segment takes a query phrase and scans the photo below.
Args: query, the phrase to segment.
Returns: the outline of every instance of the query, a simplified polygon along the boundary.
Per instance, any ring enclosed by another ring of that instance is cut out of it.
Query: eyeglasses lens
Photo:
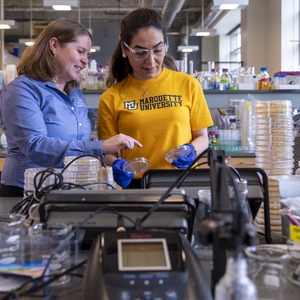
[[[145,59],[149,56],[150,52],[152,54],[154,58],[158,58],[163,57],[166,53],[166,46],[162,46],[152,50],[144,49],[146,50],[135,50],[134,55],[135,59],[137,60],[141,60]]]

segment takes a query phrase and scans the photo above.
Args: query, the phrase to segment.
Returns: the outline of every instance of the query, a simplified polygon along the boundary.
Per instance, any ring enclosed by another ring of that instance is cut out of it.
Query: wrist
[[[191,143],[190,144],[193,149],[195,155],[197,156],[197,150],[195,146]]]

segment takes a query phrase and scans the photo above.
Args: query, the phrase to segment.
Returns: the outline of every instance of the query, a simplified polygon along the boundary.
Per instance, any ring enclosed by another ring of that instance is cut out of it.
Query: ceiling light
[[[195,28],[191,29],[191,31],[190,36],[199,36],[203,37],[208,36],[213,36],[217,34],[217,33],[216,29],[200,28]]]
[[[19,44],[25,44],[27,46],[32,46],[34,44],[35,40],[31,39],[19,39]]]
[[[211,8],[213,10],[225,10],[238,9],[242,9],[248,6],[249,4],[249,0],[213,0],[213,4]]]
[[[70,5],[54,5],[52,6],[54,10],[63,11],[70,11],[72,9]]]
[[[91,48],[91,52],[101,51],[100,50],[100,46],[92,46]]]
[[[43,0],[43,5],[46,7],[50,7],[52,6],[54,10],[71,10],[72,6],[74,8],[79,8],[79,1],[77,0]]]
[[[186,53],[195,52],[199,50],[199,46],[197,45],[179,45],[177,49],[177,52],[184,52]]]
[[[0,29],[11,29],[18,28],[18,23],[14,20],[1,20],[0,23]]]

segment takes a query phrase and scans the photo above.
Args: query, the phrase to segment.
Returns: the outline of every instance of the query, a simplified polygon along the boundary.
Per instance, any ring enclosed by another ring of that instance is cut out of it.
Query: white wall
[[[291,70],[298,70],[299,66],[299,42],[291,42],[291,40],[299,40],[299,0],[249,0],[249,5],[245,9],[238,11],[231,11],[214,27],[217,28],[218,36],[204,38],[202,42],[202,61],[215,61],[228,60],[229,50],[228,37],[226,34],[236,26],[238,21],[241,23],[242,43],[241,55],[244,66],[248,66],[255,67],[255,72],[259,73],[261,67],[268,67],[269,73],[272,77],[275,72]],[[238,15],[240,12],[240,20]]]
[[[267,67],[271,77],[277,71],[297,70],[299,65],[299,43],[291,42],[291,40],[299,40],[299,0],[250,0],[248,7],[242,11],[242,60],[249,66],[254,66],[257,73],[263,65]]]

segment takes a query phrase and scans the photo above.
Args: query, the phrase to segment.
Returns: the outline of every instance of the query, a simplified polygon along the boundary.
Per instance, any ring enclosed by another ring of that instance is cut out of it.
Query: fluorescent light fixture
[[[18,23],[14,20],[0,20],[0,29],[11,29],[18,28]]]
[[[209,36],[215,36],[217,33],[216,29],[200,28],[195,28],[191,29],[191,31],[190,36],[198,36],[202,37]]]
[[[34,44],[35,40],[31,39],[19,39],[19,44],[25,44],[27,46],[32,46]]]
[[[100,50],[100,46],[92,46],[91,48],[91,52],[101,51]]]
[[[186,53],[195,52],[199,50],[199,46],[197,45],[180,45],[179,47],[178,45],[177,52],[184,52]]]
[[[54,10],[61,11],[70,11],[72,9],[70,5],[54,5],[52,6]]]
[[[211,8],[213,10],[224,10],[239,9],[243,9],[249,5],[249,0],[213,0],[213,4]]]
[[[77,0],[43,0],[43,5],[46,7],[53,7],[54,10],[71,10],[71,8],[79,8],[79,1]]]

